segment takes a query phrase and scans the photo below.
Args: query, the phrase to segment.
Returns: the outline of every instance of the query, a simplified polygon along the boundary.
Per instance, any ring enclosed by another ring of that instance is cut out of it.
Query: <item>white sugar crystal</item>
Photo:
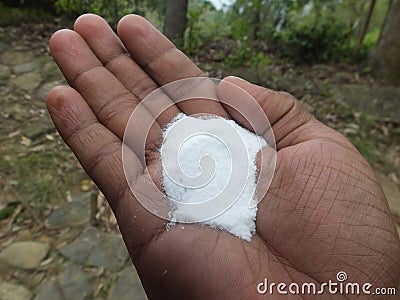
[[[256,229],[255,221],[257,212],[256,185],[256,156],[260,149],[268,144],[264,139],[237,124],[235,121],[217,117],[207,118],[189,117],[182,113],[167,125],[163,132],[163,143],[160,150],[163,167],[163,187],[174,208],[170,215],[173,222],[196,222],[226,231],[247,241],[251,240],[252,235]]]

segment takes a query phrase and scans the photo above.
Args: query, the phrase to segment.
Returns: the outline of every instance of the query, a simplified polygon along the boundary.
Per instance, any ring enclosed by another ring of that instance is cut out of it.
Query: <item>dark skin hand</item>
[[[257,284],[267,278],[269,282],[309,282],[319,284],[335,279],[339,270],[348,273],[348,282],[371,283],[375,287],[398,287],[400,282],[400,242],[383,192],[370,166],[355,148],[344,136],[322,124],[309,114],[295,98],[285,93],[272,91],[233,77],[225,79],[246,91],[256,99],[270,120],[277,143],[277,161],[276,170],[269,190],[259,205],[256,223],[257,230],[250,243],[225,232],[197,225],[176,226],[167,231],[165,227],[166,221],[153,215],[140,205],[127,185],[121,161],[121,145],[125,127],[132,111],[143,98],[158,87],[182,78],[203,76],[203,72],[147,21],[139,16],[130,15],[121,19],[116,35],[103,19],[94,15],[84,15],[77,20],[73,30],[62,30],[55,33],[50,42],[51,53],[70,85],[51,89],[46,100],[49,112],[60,134],[75,154],[86,171],[105,195],[116,216],[122,235],[149,299],[270,299],[281,298],[275,293],[269,296],[257,294]],[[219,103],[204,100],[184,103],[171,108],[157,120],[151,131],[147,146],[149,150],[147,158],[150,172],[159,177],[159,160],[157,149],[160,144],[160,129],[180,111],[187,113],[206,112],[230,118],[236,118]],[[326,295],[291,295],[288,299],[373,299],[373,296]],[[146,195],[146,185],[142,184],[143,166],[133,151],[131,155],[138,189]],[[150,118],[151,111],[143,112],[143,118]],[[376,299],[389,299],[382,295]]]

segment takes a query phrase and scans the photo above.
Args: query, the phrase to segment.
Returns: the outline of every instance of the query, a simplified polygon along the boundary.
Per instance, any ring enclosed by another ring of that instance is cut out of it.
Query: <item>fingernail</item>
[[[242,78],[235,76],[229,76],[229,77],[237,79],[243,82],[249,83],[247,82],[249,81],[247,81]]]

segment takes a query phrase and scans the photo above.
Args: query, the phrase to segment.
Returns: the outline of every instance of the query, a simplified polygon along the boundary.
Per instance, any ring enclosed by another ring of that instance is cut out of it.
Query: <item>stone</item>
[[[380,172],[376,172],[378,179],[382,186],[382,188],[388,201],[391,212],[399,219],[400,219],[400,191],[397,185]]]
[[[8,67],[4,65],[0,65],[0,78],[6,78],[10,75],[10,71],[9,67]]]
[[[45,258],[49,250],[49,244],[30,241],[24,241],[22,242],[16,242],[11,244],[4,249],[0,254],[0,260],[11,266],[27,270],[32,270],[39,266],[40,262]]]
[[[82,233],[74,242],[61,248],[60,250],[61,254],[75,262],[82,265],[86,265],[96,267],[103,267],[109,271],[114,272],[122,268],[129,256],[121,236],[119,235],[109,234],[102,232],[96,228],[92,227],[87,227]]]
[[[59,249],[63,247],[67,244],[70,243],[80,235],[82,231],[82,228],[80,227],[72,227],[67,230],[68,231],[63,230],[57,237],[56,241],[55,242],[55,246],[58,250]]]
[[[36,61],[33,61],[18,65],[17,65],[13,67],[13,71],[15,74],[19,74],[29,72],[35,70],[35,69],[40,68],[39,63]]]
[[[146,300],[147,298],[146,294],[143,288],[138,275],[133,266],[127,266],[121,273],[116,280],[114,284],[111,288],[110,292],[108,296],[108,300],[129,300],[133,299],[138,300]]]
[[[23,286],[5,282],[1,282],[0,285],[0,299],[3,300],[24,300],[31,299],[32,295],[32,294],[28,289]]]
[[[51,60],[51,61],[44,62],[43,69],[43,73],[45,78],[47,82],[62,80],[64,77],[62,73],[55,62]],[[63,80],[63,84],[67,83],[65,82],[67,81]]]
[[[82,199],[76,200],[59,207],[52,212],[45,222],[46,227],[53,229],[53,228],[57,228],[74,227],[82,225],[89,223],[91,215],[91,205],[90,201],[91,193],[89,192],[84,194]]]
[[[72,263],[68,263],[64,265],[63,269],[60,274],[54,278],[49,279],[41,285],[38,291],[34,300],[49,300],[47,299],[56,300],[72,299],[77,300],[86,300],[93,299],[93,289],[91,281],[89,275],[83,271],[80,267]]]
[[[36,273],[30,274],[29,279],[28,277],[28,282],[25,284],[31,288],[35,288],[45,279],[46,275],[45,273],[41,272],[40,273]]]
[[[56,300],[64,300],[64,299],[55,280],[48,280],[41,285],[34,299],[35,300],[49,300],[47,299]]]
[[[49,133],[54,131],[54,126],[51,120],[47,117],[42,117],[37,120],[32,122],[26,127],[21,130],[22,135],[29,138],[30,139],[34,139],[45,134]]]
[[[30,62],[34,60],[35,58],[32,52],[18,51],[10,50],[3,52],[0,56],[0,60],[3,64],[12,65],[18,65]]]
[[[117,235],[105,234],[103,233],[98,244],[93,250],[85,263],[90,266],[103,267],[108,270],[112,272],[119,270],[125,263],[129,255],[126,248],[121,236]]]
[[[69,263],[64,266],[64,270],[59,274],[58,279],[59,284],[63,293],[64,299],[92,299],[93,290],[92,286],[91,281],[88,274],[84,272],[81,268],[76,265],[72,263]]]
[[[399,122],[400,118],[400,107],[398,104],[398,100],[400,97],[400,87],[390,86],[371,86],[351,84],[345,84],[341,85],[337,85],[333,86],[334,97],[354,107],[357,111],[372,115],[381,120]]]
[[[87,260],[93,248],[95,247],[99,240],[100,231],[93,227],[89,227],[83,231],[80,236],[77,237],[72,243],[65,246],[60,249],[60,253],[66,257],[79,264],[83,265]]]
[[[6,49],[7,45],[6,47],[6,43],[5,45],[4,43],[0,41],[0,53],[4,51],[4,49]],[[2,37],[0,34],[0,39],[2,39]]]
[[[28,107],[25,106],[19,103],[15,103],[11,105],[7,105],[1,113],[5,118],[12,118],[19,121],[25,121],[30,115],[28,108]]]
[[[40,72],[36,70],[28,73],[24,73],[17,76],[11,79],[11,83],[15,85],[18,88],[28,92],[32,92],[38,87],[42,80],[42,78]]]

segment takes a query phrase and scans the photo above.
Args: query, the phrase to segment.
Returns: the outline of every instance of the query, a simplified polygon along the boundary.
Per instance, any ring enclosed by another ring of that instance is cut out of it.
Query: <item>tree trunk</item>
[[[184,34],[187,24],[187,14],[188,0],[167,0],[167,4],[165,20],[164,25],[164,34],[173,42],[179,47],[183,47],[183,42]]]
[[[257,3],[257,5],[254,12],[254,18],[252,23],[253,31],[253,40],[258,40],[260,27],[261,19],[261,4]]]
[[[367,33],[371,18],[376,2],[376,0],[371,0],[367,15],[363,28],[363,30],[360,36],[360,38],[357,47],[357,52],[358,52],[364,40]]]
[[[399,57],[400,49],[400,0],[394,0],[388,13],[386,22],[382,30],[378,44],[375,50],[371,55],[369,61],[369,65],[371,68],[373,75],[384,80],[389,83],[394,84],[400,84],[400,61]]]
[[[392,6],[393,0],[389,0],[388,6],[387,7],[387,11],[386,11],[384,19],[381,25],[379,37],[377,43],[378,45],[379,43],[380,42],[383,30],[383,28],[385,28],[387,21],[388,16],[391,8]]]

